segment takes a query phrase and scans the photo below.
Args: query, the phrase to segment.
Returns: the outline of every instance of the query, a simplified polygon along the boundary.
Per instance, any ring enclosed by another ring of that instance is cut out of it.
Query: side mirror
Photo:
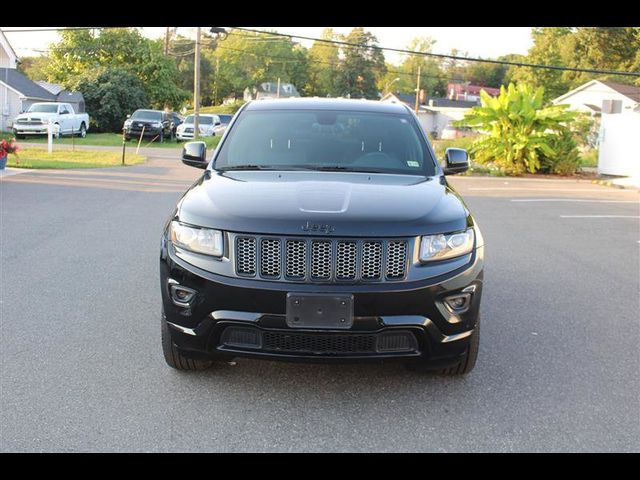
[[[182,156],[182,162],[187,165],[198,168],[206,169],[208,163],[206,159],[206,146],[205,142],[189,142],[184,145]]]
[[[445,175],[462,173],[468,170],[469,166],[469,159],[467,151],[465,149],[455,148],[447,148],[445,152],[445,164],[443,168]]]
[[[131,114],[127,114],[126,117],[126,119],[130,119],[131,118]]]
[[[215,126],[217,126],[221,125],[221,122],[219,121],[217,122],[215,122]]]

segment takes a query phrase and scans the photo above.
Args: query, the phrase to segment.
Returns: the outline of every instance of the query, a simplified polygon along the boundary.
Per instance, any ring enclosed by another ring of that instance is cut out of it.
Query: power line
[[[52,27],[50,28],[44,28],[22,29],[3,29],[2,32],[5,33],[24,33],[35,32],[58,31],[79,31],[94,30],[117,29],[121,29],[132,28],[130,27]]]
[[[238,27],[231,27],[238,30],[275,36],[286,37],[291,39],[295,38],[357,48],[364,48],[383,51],[389,51],[406,54],[450,59],[455,60],[513,66],[565,71],[570,71],[584,73],[590,73],[606,75],[615,75],[640,77],[640,72],[629,72],[593,69],[547,65],[498,60],[484,59],[426,52],[421,52],[388,47],[383,47],[372,45],[366,45],[349,42],[297,35]]]
[[[288,60],[292,63],[300,60],[293,57],[274,56],[267,54],[261,55],[253,52],[249,52],[245,50],[220,45],[216,48],[235,51],[251,55],[262,58],[277,59]],[[391,70],[381,67],[371,66],[372,69],[382,71],[382,69],[386,73],[415,77],[417,73],[411,72],[407,72],[396,70]],[[443,80],[460,81],[465,81],[465,79],[460,78],[450,77],[443,75],[438,76],[421,74],[422,78],[430,78]],[[322,64],[334,66],[338,65],[331,62],[313,60],[312,64]]]

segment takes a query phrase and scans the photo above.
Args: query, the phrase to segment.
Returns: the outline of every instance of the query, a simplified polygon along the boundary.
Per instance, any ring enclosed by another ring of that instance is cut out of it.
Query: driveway
[[[640,217],[639,192],[609,188],[582,181],[460,177],[453,180],[480,223],[487,244],[482,335],[477,369],[463,379],[415,375],[396,365],[314,365],[242,360],[197,373],[181,373],[166,367],[160,351],[158,257],[161,229],[179,196],[202,172],[179,164],[178,153],[163,152],[146,164],[122,169],[38,171],[2,178],[0,188],[1,291],[0,451],[604,451],[638,451],[640,443],[640,327],[638,317]]]

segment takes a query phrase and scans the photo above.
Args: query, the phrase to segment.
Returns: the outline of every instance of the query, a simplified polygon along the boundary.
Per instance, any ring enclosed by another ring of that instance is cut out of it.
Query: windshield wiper
[[[338,165],[330,166],[327,165],[323,166],[318,166],[308,167],[307,169],[311,170],[324,171],[344,171],[360,173],[385,173],[382,171],[377,169],[365,168],[357,168],[349,167]]]
[[[254,170],[269,170],[282,171],[301,170],[305,170],[305,167],[284,165],[262,165],[249,164],[245,165],[234,165],[215,169],[222,172],[229,171]]]

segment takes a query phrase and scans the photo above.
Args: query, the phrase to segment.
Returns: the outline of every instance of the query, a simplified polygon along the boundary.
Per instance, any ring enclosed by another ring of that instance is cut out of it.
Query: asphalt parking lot
[[[617,190],[585,181],[460,177],[453,180],[481,226],[486,242],[485,286],[482,307],[483,327],[477,368],[465,378],[448,378],[410,373],[400,365],[314,365],[242,360],[197,373],[180,373],[165,366],[160,347],[158,257],[161,226],[184,190],[201,174],[166,154],[144,165],[122,169],[38,171],[3,177],[0,184],[1,298],[0,451],[636,451],[640,450],[640,207],[638,190]]]

